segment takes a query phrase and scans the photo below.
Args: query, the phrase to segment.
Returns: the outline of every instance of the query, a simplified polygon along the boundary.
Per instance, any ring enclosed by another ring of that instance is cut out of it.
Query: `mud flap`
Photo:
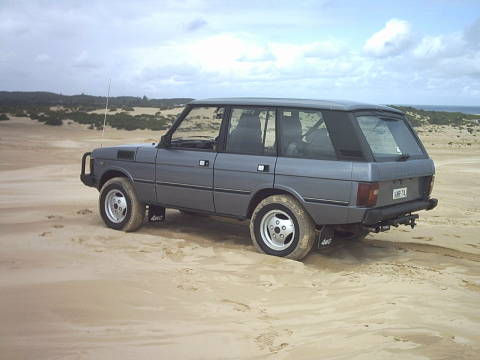
[[[160,206],[149,205],[148,210],[148,221],[151,222],[163,222],[165,219],[165,208]]]
[[[325,248],[329,246],[333,243],[335,231],[333,227],[325,225],[326,226],[323,226],[319,232],[317,240],[317,249],[321,249]]]

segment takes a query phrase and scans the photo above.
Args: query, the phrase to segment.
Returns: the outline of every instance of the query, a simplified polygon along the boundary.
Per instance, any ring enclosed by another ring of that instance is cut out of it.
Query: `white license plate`
[[[393,189],[393,197],[394,201],[396,199],[406,198],[407,196],[407,187],[403,187],[405,188],[401,188]]]

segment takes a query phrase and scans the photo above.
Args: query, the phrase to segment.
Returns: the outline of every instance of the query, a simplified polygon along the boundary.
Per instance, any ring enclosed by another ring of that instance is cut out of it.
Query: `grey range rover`
[[[400,225],[414,226],[420,210],[432,210],[438,201],[430,197],[434,178],[434,164],[402,112],[389,107],[342,101],[260,98],[220,98],[191,101],[158,143],[103,147],[84,154],[80,178],[84,184],[99,189],[99,208],[102,219],[109,228],[126,231],[135,231],[146,221],[162,221],[165,216],[165,208],[177,209],[189,215],[206,214],[249,220],[251,237],[256,248],[263,253],[299,260],[305,257],[315,245],[323,246],[337,239],[360,240],[370,232],[385,231]]]

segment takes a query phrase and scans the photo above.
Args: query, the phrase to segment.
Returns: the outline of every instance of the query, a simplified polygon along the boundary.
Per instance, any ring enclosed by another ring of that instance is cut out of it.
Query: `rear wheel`
[[[100,213],[104,222],[109,227],[118,230],[123,230],[129,232],[137,230],[143,223],[145,212],[145,205],[139,201],[134,190],[133,186],[127,178],[117,177],[109,180],[105,183],[100,192],[99,205]]]
[[[252,215],[250,226],[250,232],[254,244],[259,251],[271,255],[285,257],[296,260],[301,260],[309,253],[313,246],[316,236],[314,223],[308,214],[297,200],[289,195],[274,195],[265,199],[258,204]]]

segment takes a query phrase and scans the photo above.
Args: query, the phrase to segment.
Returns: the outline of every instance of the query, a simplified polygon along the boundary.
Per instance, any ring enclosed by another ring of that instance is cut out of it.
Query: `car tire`
[[[107,226],[113,229],[129,232],[137,230],[143,223],[145,215],[145,204],[139,201],[132,184],[127,178],[121,177],[116,177],[107,181],[103,186],[100,192],[99,203],[99,208],[102,219]]]
[[[293,197],[289,195],[273,195],[261,201],[255,209],[252,215],[250,223],[250,231],[252,240],[255,246],[259,251],[269,255],[284,257],[295,260],[301,260],[310,252],[314,244],[316,238],[315,225],[312,219],[299,202]]]

